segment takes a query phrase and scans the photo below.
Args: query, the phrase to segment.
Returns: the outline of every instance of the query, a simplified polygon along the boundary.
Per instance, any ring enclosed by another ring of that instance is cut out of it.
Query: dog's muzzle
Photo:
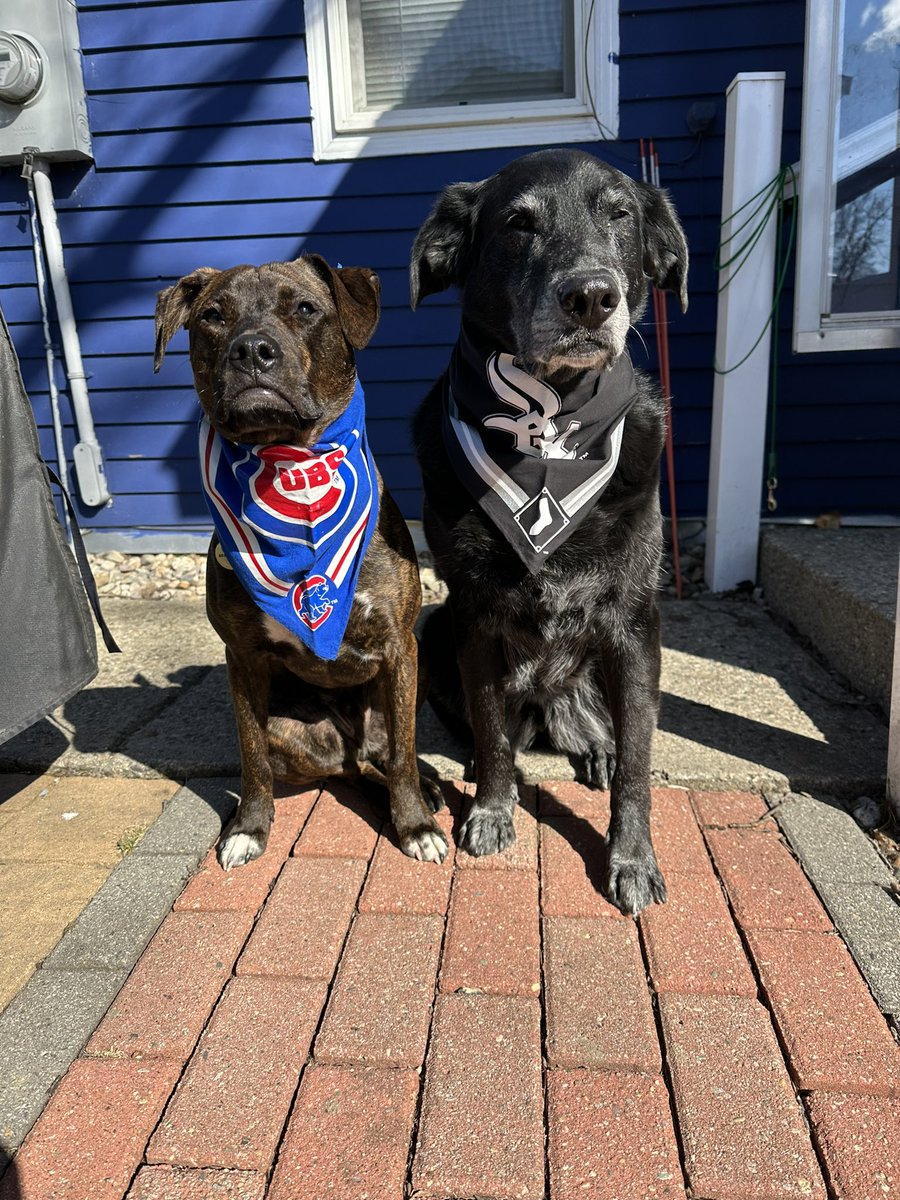
[[[572,276],[558,286],[557,295],[560,307],[570,322],[587,330],[598,330],[616,310],[621,302],[621,291],[611,272],[599,272]]]

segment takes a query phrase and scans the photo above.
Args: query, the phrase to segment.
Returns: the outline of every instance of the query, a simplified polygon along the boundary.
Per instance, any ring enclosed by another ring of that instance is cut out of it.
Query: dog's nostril
[[[229,358],[234,366],[246,372],[263,371],[269,370],[281,357],[281,351],[276,343],[260,335],[249,335],[238,338],[233,342],[229,352]]]
[[[558,289],[558,299],[563,312],[577,324],[589,328],[598,328],[618,306],[621,300],[620,290],[609,276],[604,276],[603,273],[578,276],[564,282]]]
[[[610,287],[600,298],[600,305],[609,312],[615,309],[618,305],[621,299],[620,294],[614,287]]]

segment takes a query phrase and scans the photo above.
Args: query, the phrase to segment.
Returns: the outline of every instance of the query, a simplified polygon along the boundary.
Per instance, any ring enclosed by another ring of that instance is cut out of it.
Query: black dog
[[[449,726],[473,740],[477,789],[462,830],[461,845],[477,856],[501,850],[514,840],[512,815],[517,798],[514,758],[540,734],[573,758],[581,780],[603,788],[611,778],[612,816],[608,839],[608,896],[622,911],[634,914],[667,896],[650,837],[650,753],[658,706],[660,658],[659,623],[655,594],[662,543],[658,490],[660,454],[664,443],[664,404],[649,380],[630,368],[625,338],[647,304],[647,279],[677,295],[686,311],[687,244],[673,207],[662,190],[637,182],[581,151],[553,150],[524,156],[485,181],[447,186],[416,238],[411,261],[411,304],[454,284],[462,288],[463,330],[475,350],[504,352],[510,378],[525,382],[524,392],[505,388],[514,412],[486,417],[481,425],[523,436],[507,444],[537,458],[579,459],[581,471],[590,471],[589,430],[570,420],[573,397],[597,397],[606,378],[624,372],[626,390],[617,461],[602,493],[571,523],[559,507],[528,500],[530,534],[555,522],[575,526],[531,569],[483,507],[487,487],[461,483],[458,455],[451,461],[447,410],[464,369],[441,378],[416,415],[414,432],[425,485],[424,529],[438,570],[449,587],[449,601],[426,623],[424,646],[435,708]],[[522,401],[532,379],[560,400],[555,425]]]
[[[367,780],[389,790],[392,817],[403,852],[420,860],[443,861],[447,842],[430,812],[444,803],[436,783],[419,775],[415,751],[415,712],[421,691],[414,626],[422,600],[417,566],[409,530],[378,475],[379,519],[361,566],[355,596],[336,660],[319,658],[290,631],[256,605],[222,555],[215,534],[208,555],[207,610],[211,623],[223,640],[241,753],[241,799],[218,850],[223,868],[240,866],[264,852],[274,811],[272,776],[302,785],[330,777]],[[202,267],[159,294],[156,317],[156,369],[160,367],[167,343],[182,324],[190,331],[191,361],[198,396],[211,426],[230,442],[314,446],[331,423],[347,408],[356,380],[354,353],[368,342],[378,322],[380,286],[376,273],[363,268],[333,269],[317,254],[293,261],[219,271]]]

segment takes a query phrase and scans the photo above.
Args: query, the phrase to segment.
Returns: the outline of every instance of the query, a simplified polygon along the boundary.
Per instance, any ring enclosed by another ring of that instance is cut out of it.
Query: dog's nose
[[[274,339],[257,333],[242,335],[235,339],[229,350],[229,360],[234,367],[246,373],[254,375],[264,373],[272,369],[282,359],[282,351]]]
[[[563,312],[577,324],[589,329],[599,328],[617,307],[621,299],[621,292],[611,275],[604,272],[594,274],[572,277],[561,284],[558,290],[558,299]]]

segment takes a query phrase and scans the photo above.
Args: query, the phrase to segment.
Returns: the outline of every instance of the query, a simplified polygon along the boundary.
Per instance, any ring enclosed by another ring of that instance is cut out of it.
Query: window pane
[[[574,95],[572,0],[456,0],[348,0],[354,101],[356,111],[560,98]]]
[[[895,0],[845,0],[834,167],[835,201],[832,230],[831,281],[831,313],[879,312],[900,309],[899,263],[900,259],[900,111],[900,2]]]

